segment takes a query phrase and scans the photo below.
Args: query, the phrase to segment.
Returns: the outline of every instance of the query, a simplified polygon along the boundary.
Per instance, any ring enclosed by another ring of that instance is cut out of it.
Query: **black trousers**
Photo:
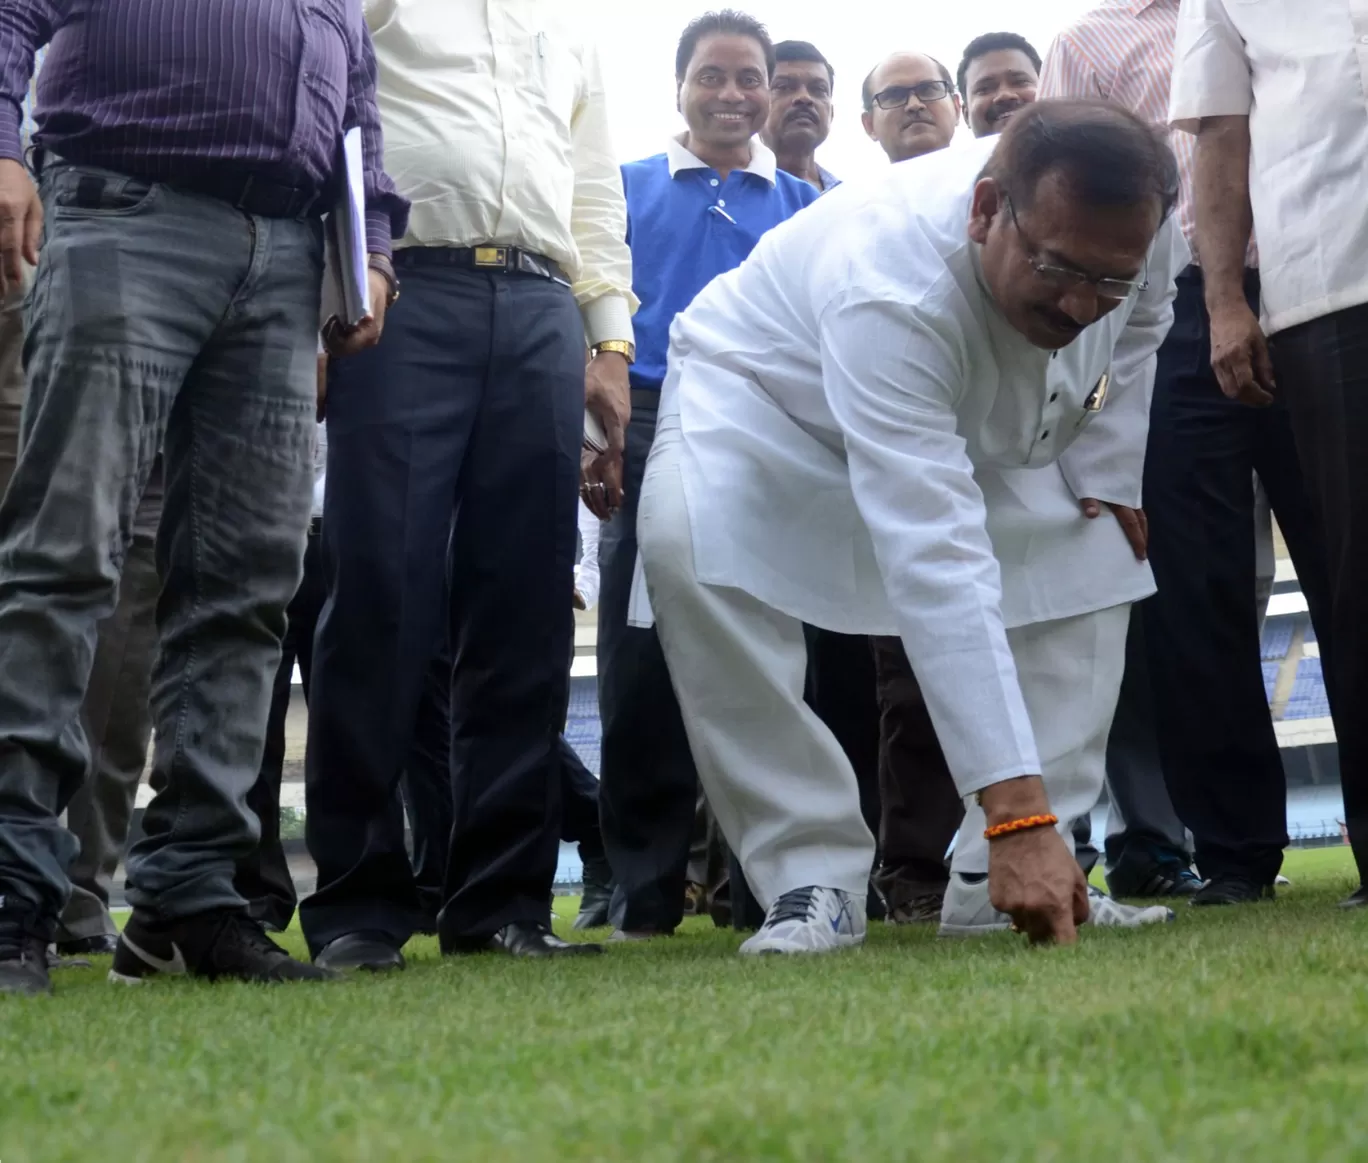
[[[1194,837],[1196,863],[1204,878],[1233,872],[1270,884],[1278,872],[1287,841],[1285,776],[1261,677],[1256,579],[1253,473],[1259,475],[1288,546],[1322,643],[1332,640],[1325,549],[1296,450],[1289,404],[1303,391],[1335,391],[1308,384],[1313,375],[1288,372],[1273,406],[1254,410],[1224,397],[1210,368],[1210,338],[1200,270],[1192,266],[1179,277],[1174,324],[1159,353],[1144,482],[1144,501],[1150,525],[1150,558],[1159,592],[1142,606],[1161,759],[1174,808]],[[1245,288],[1252,306],[1258,303],[1258,276],[1251,271]]]
[[[450,641],[450,762],[454,811],[439,932],[444,950],[482,941],[509,922],[548,922],[561,819],[561,738],[569,685],[566,661],[573,648],[573,573],[584,392],[583,325],[570,289],[533,275],[476,272],[449,265],[436,248],[400,252],[405,294],[389,315],[381,344],[333,367],[329,389],[328,493],[322,544],[329,591],[316,636],[306,781],[306,839],[319,871],[318,890],[300,906],[303,928],[313,951],[348,931],[373,931],[400,945],[423,923],[422,905],[404,844],[397,787],[408,756],[434,644]]]
[[[262,840],[251,856],[237,865],[235,887],[248,902],[250,915],[279,930],[288,927],[298,899],[281,839],[280,806],[287,724],[294,666],[298,663],[306,706],[311,684],[314,636],[326,593],[318,535],[311,534],[306,545],[302,583],[288,609],[288,622],[272,696],[265,748],[258,779],[248,796],[248,804],[261,818]],[[401,782],[402,801],[409,819],[413,844],[412,864],[427,929],[432,927],[442,904],[452,808],[447,756],[449,723],[445,705],[449,697],[450,656],[445,652],[429,666],[424,698],[420,706],[409,757]]]
[[[1312,505],[1325,535],[1330,602],[1316,626],[1337,737],[1346,823],[1360,877],[1368,876],[1368,721],[1360,714],[1361,698],[1368,697],[1368,305],[1358,305],[1276,334],[1271,346],[1279,392],[1288,404]]]
[[[656,631],[628,626],[627,615],[637,552],[636,527],[637,503],[656,426],[658,394],[634,390],[625,461],[626,500],[623,509],[604,527],[600,544],[601,587],[598,626],[597,663],[602,730],[600,814],[604,844],[616,883],[609,918],[618,929],[672,932],[681,922],[695,814],[698,779],[682,718]]]
[[[876,666],[880,725],[878,758],[879,784],[882,797],[882,820],[879,832],[883,864],[878,881],[893,908],[914,896],[944,891],[949,879],[946,855],[966,812],[946,762],[922,694],[900,638],[878,637],[870,639]]]

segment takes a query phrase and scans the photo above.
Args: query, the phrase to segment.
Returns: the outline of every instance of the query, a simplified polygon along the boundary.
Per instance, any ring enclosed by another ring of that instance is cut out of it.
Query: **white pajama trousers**
[[[638,540],[658,632],[707,798],[757,900],[766,910],[783,892],[814,884],[865,896],[876,843],[861,817],[855,772],[834,736],[803,700],[807,656],[802,624],[739,589],[701,584],[695,572],[689,515],[679,466],[681,434],[673,416],[659,428],[639,500]],[[1104,783],[1106,741],[1121,682],[1129,605],[1008,631],[1037,742],[1052,810],[1061,818],[1061,835],[1072,845],[1068,822],[1094,808]],[[971,802],[952,865],[956,872],[986,873],[988,852],[981,810]]]

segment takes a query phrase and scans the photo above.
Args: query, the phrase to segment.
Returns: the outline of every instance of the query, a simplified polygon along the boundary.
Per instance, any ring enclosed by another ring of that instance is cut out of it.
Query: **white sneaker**
[[[789,891],[778,898],[768,911],[764,924],[758,932],[742,944],[739,951],[742,955],[824,953],[861,944],[865,939],[867,927],[864,897],[829,888],[811,886]]]
[[[1175,920],[1175,912],[1166,906],[1158,905],[1144,907],[1128,905],[1117,901],[1096,888],[1089,886],[1089,923],[1100,926],[1133,928],[1154,924],[1170,923]]]
[[[969,882],[959,875],[952,875],[945,894],[938,935],[942,937],[970,937],[1011,928],[1011,918],[993,908],[989,898],[987,877],[977,882]]]
[[[946,894],[939,934],[943,937],[968,937],[1011,928],[1011,918],[993,908],[989,899],[987,879],[972,884],[959,876],[952,876]],[[1164,906],[1137,907],[1121,903],[1089,885],[1089,923],[1102,927],[1138,927],[1146,925],[1172,922],[1175,918],[1174,911]]]

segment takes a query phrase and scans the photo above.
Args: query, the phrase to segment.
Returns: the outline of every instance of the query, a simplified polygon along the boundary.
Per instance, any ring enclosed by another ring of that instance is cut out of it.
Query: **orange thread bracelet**
[[[1059,823],[1058,816],[1051,814],[1038,814],[1010,821],[986,828],[983,836],[989,841],[1022,831],[1046,827],[1054,827]]]

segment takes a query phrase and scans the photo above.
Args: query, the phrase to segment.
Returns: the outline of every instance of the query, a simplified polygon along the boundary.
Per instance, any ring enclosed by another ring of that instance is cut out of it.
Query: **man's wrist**
[[[1048,813],[1051,807],[1040,775],[1028,775],[1000,782],[983,789],[977,796],[984,811],[987,825],[991,827],[1035,815]]]
[[[1209,315],[1217,315],[1232,309],[1249,309],[1242,280],[1212,279],[1206,275],[1204,298]]]

